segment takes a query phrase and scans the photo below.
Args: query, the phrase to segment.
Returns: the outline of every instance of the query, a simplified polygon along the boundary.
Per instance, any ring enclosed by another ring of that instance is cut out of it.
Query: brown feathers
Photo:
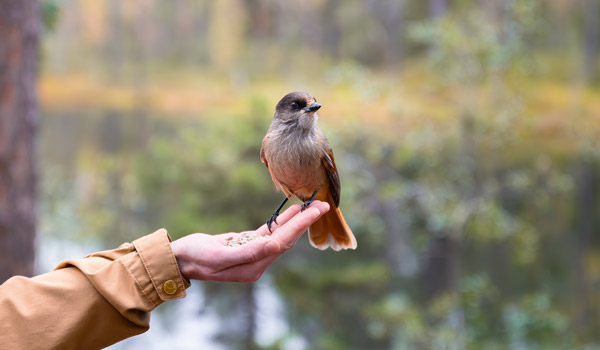
[[[339,208],[341,188],[340,181],[332,150],[326,138],[317,125],[318,116],[316,112],[321,106],[310,94],[303,92],[293,92],[283,97],[276,106],[276,112],[270,127],[262,143],[261,159],[268,169],[276,188],[283,191],[287,198],[294,196],[306,203],[314,194],[316,199],[330,203],[331,209],[309,228],[309,238],[312,245],[320,249],[325,249],[329,247],[337,251],[341,249],[355,249],[357,245],[355,237],[345,221]],[[278,214],[276,210],[274,217]]]

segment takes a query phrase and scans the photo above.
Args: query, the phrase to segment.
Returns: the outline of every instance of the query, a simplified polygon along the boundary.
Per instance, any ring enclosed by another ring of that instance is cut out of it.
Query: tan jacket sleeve
[[[144,332],[149,328],[150,312],[165,301],[185,297],[185,289],[191,285],[182,276],[170,246],[170,239],[165,229],[161,229],[132,243],[125,243],[117,249],[95,253],[81,259],[63,261],[54,271],[31,278],[13,277],[0,286],[0,349],[99,349],[124,339]]]

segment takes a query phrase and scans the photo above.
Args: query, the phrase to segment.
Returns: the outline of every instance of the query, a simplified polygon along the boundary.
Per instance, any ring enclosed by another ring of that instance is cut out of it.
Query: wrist
[[[186,258],[187,254],[186,253],[186,246],[183,244],[181,244],[181,239],[170,242],[172,251],[174,255],[181,274],[186,280],[190,281],[189,272],[189,259]]]
[[[134,254],[128,254],[122,259],[123,263],[138,282],[138,284],[143,290],[144,294],[153,300],[155,305],[157,305],[164,301],[185,297],[185,289],[189,287],[182,275],[173,253],[172,250],[170,237],[165,229],[160,229],[153,233],[139,238],[133,241],[132,244],[136,253]],[[136,268],[143,267],[143,269]]]

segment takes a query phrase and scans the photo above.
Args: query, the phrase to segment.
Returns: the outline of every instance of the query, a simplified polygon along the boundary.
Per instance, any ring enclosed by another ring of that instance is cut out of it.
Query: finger
[[[245,233],[249,233],[253,231],[247,231],[239,233],[230,233],[215,235],[222,244],[225,249],[220,256],[218,267],[218,272],[235,265],[255,262],[260,260],[279,251],[281,247],[274,247],[273,244],[280,245],[279,240],[272,240],[270,246],[267,245],[268,240],[259,238],[246,243],[240,246],[232,247],[226,246],[227,239],[232,239]],[[279,227],[283,225],[300,212],[301,208],[301,204],[294,204],[278,217],[279,224],[273,224],[272,228],[274,232]],[[271,234],[265,224],[255,231],[261,236],[269,237]]]
[[[318,220],[320,216],[327,212],[330,208],[328,203],[318,201],[311,204],[307,210],[296,215],[281,226],[279,230],[273,233],[270,239],[257,239],[242,246],[233,248],[236,249],[240,248],[237,258],[245,262],[233,265],[214,273],[212,277],[214,280],[225,281],[250,282],[256,281],[272,263],[295,244],[297,240],[306,230],[311,224]],[[262,252],[259,248],[262,247]]]
[[[233,247],[223,246],[221,253],[219,255],[219,262],[217,271],[221,271],[236,265],[247,264],[254,264],[268,257],[277,253],[282,250],[280,242],[267,237],[260,237],[242,245]]]
[[[293,217],[298,214],[301,210],[301,204],[295,204],[289,208],[277,218],[277,223],[273,223],[271,227],[273,232],[268,231],[266,224],[260,227],[257,231],[260,235],[271,235],[277,228],[282,226]],[[308,206],[320,206],[322,202],[318,200],[316,200]]]
[[[282,226],[294,216],[300,212],[301,206],[300,204],[294,204],[281,214],[277,218],[277,223],[273,222],[271,226],[273,233],[277,228]],[[257,231],[260,235],[270,235],[271,233],[268,229],[266,223],[260,227]]]
[[[329,209],[329,204],[325,202],[315,201],[307,209],[293,217],[292,219],[273,233],[272,237],[280,241],[284,249],[288,249],[292,247],[309,226],[317,220],[322,215],[326,213]]]
[[[240,282],[253,282],[259,279],[269,266],[283,254],[284,250],[280,250],[277,254],[272,255],[254,263],[246,263],[233,266],[213,274],[211,279],[215,281]]]
[[[245,264],[253,264],[277,253],[291,248],[306,229],[323,214],[329,210],[329,206],[326,202],[314,201],[305,211],[298,213],[300,210],[300,205],[295,205],[291,207],[282,214],[282,219],[278,229],[269,238],[265,237],[256,239],[237,247],[228,247],[224,245],[221,253],[219,257],[218,271],[220,272],[236,265]],[[264,224],[257,232],[261,234],[260,230],[263,229],[265,234],[269,231]]]
[[[317,220],[330,209],[329,204],[324,202],[320,202],[311,204],[308,209],[292,218],[268,239],[258,239],[247,244],[258,243],[258,241],[265,241],[263,246],[266,256],[259,260],[249,259],[250,261],[229,267],[214,274],[213,277],[215,281],[244,282],[253,282],[259,279],[269,266],[295,244],[297,240],[306,230],[309,226]],[[275,244],[275,249],[269,251],[268,245],[272,243]],[[280,245],[278,241],[282,241]]]

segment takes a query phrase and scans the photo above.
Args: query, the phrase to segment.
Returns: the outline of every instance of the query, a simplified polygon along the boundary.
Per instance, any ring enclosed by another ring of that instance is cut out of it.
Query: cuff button
[[[177,291],[177,283],[172,280],[168,280],[164,283],[163,288],[164,292],[169,295],[175,294]]]

